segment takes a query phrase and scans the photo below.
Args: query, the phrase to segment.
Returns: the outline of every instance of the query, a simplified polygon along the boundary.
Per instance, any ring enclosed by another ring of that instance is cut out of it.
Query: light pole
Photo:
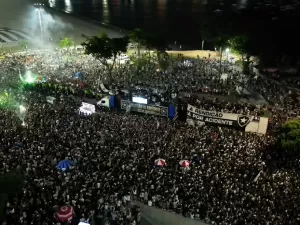
[[[43,32],[42,19],[41,12],[45,10],[43,8],[44,4],[40,3],[35,3],[34,6],[35,7],[38,14],[39,23],[41,38],[43,38]]]
[[[230,49],[228,48],[226,48],[226,53],[227,61],[229,61],[229,55]]]
[[[41,37],[43,37],[43,31],[42,24],[41,13],[41,9],[36,9],[38,10],[39,20],[40,27]]]

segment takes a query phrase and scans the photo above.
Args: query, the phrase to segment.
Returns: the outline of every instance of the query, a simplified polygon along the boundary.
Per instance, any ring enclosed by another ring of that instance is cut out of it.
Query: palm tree
[[[74,42],[69,38],[63,38],[65,39],[61,39],[59,43],[59,47],[61,48],[65,48],[69,49],[70,47],[74,46]]]
[[[222,60],[224,48],[226,47],[228,41],[228,37],[226,36],[220,36],[216,38],[214,42],[216,47],[219,48],[220,53],[219,66],[219,71],[221,77],[222,67]]]
[[[140,50],[141,46],[146,44],[146,38],[144,32],[140,29],[137,28],[135,29],[128,34],[130,42],[132,42],[136,44],[137,44],[138,57],[140,57]]]
[[[23,40],[19,42],[19,46],[25,51],[27,52],[28,46],[28,45],[27,41]]]

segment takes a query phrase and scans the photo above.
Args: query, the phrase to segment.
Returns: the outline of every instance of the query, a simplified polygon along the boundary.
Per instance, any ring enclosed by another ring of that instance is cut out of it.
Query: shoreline
[[[47,3],[45,6],[45,10],[47,11],[51,11],[64,16],[69,16],[74,18],[80,20],[91,23],[97,26],[104,27],[107,29],[109,29],[113,30],[117,32],[119,32],[124,35],[128,34],[129,32],[130,31],[112,24],[103,23],[103,22],[91,19],[87,17],[81,16],[82,15],[71,12],[73,13],[68,13],[66,12],[53,7],[50,7]]]
[[[16,46],[20,40],[26,40],[34,45],[38,46],[48,47],[52,46],[62,38],[69,38],[77,44],[84,42],[83,34],[87,36],[95,36],[102,32],[106,32],[109,37],[121,37],[125,35],[126,31],[117,27],[88,19],[72,14],[66,13],[54,8],[44,6],[44,11],[37,11],[32,0],[2,0],[0,3],[0,8],[5,9],[0,15],[0,28],[4,28],[13,31],[20,31],[27,34],[28,38],[12,38],[3,42],[3,45],[8,46]],[[11,38],[14,35],[10,34]],[[7,35],[3,33],[2,35]]]
[[[80,17],[75,14],[69,14],[54,8],[49,7],[45,7],[45,12],[49,15],[54,18],[54,26],[59,27],[56,32],[49,33],[50,36],[54,34],[51,38],[58,40],[61,38],[67,37],[73,40],[77,44],[79,44],[86,39],[82,35],[91,36],[96,36],[101,32],[105,32],[108,36],[113,37],[120,37],[125,36],[125,32],[115,27],[109,26],[101,23],[97,23],[86,18]],[[57,38],[57,32],[61,34],[59,38]],[[51,30],[51,26],[50,27]]]
[[[109,37],[122,37],[128,34],[129,31],[120,27],[116,26],[112,24],[108,24],[98,21],[73,13],[67,13],[56,8],[51,7],[46,1],[40,1],[42,3],[44,2],[44,12],[41,13],[43,32],[41,31],[38,12],[33,5],[38,2],[33,0],[2,0],[0,3],[0,8],[6,9],[4,11],[0,16],[0,28],[6,28],[17,31],[22,31],[30,36],[26,41],[34,46],[46,48],[56,46],[61,38],[70,38],[77,45],[82,43],[85,39],[82,35],[91,36],[95,36],[102,32],[106,32]],[[174,45],[171,41],[166,39],[170,50],[195,50],[192,47],[183,45]],[[17,41],[4,42],[4,45],[8,47],[18,45],[18,42],[26,39],[20,39]]]
[[[128,34],[130,31],[121,27],[116,26],[118,25],[104,23],[100,21],[94,20],[90,18],[82,16],[82,15],[74,13],[75,12],[69,13],[68,13],[62,10],[56,9],[58,8],[50,7],[50,6],[46,0],[45,3],[45,10],[48,11],[46,10],[52,11],[63,16],[69,16],[74,18],[80,20],[93,24],[97,26],[103,27],[108,30],[113,30],[113,31],[121,33],[122,36],[128,35]],[[173,42],[173,41],[166,39],[166,40],[168,44],[168,48],[172,49],[174,51],[178,51],[182,50],[185,51],[189,51],[198,50],[198,49],[191,46],[185,45],[179,45],[181,44],[175,45]],[[150,33],[153,35],[156,35],[152,33]]]
[[[32,4],[39,2],[43,4],[44,4],[45,11],[46,10],[53,11],[58,13],[64,16],[68,15],[69,16],[73,17],[80,20],[92,23],[98,26],[103,26],[109,29],[115,30],[119,32],[121,31],[125,36],[129,31],[116,25],[103,23],[103,22],[91,19],[87,17],[81,16],[81,15],[74,12],[70,13],[68,13],[55,7],[51,7],[48,0],[39,0],[35,1],[33,0],[29,0],[31,3]]]

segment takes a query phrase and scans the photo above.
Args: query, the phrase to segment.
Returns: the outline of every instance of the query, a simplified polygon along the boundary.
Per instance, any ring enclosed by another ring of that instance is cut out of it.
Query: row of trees
[[[126,36],[117,38],[112,38],[108,37],[106,33],[101,33],[97,36],[85,37],[87,39],[81,44],[85,49],[85,54],[90,54],[101,62],[106,68],[109,74],[110,78],[112,71],[116,64],[117,57],[121,55],[122,53],[127,52],[127,48],[130,42],[136,45],[136,54],[133,60],[137,66],[142,68],[151,58],[153,54],[156,56],[156,59],[161,66],[166,66],[168,57],[165,51],[167,45],[164,39],[160,37],[147,34],[143,32],[139,29],[135,29]],[[141,49],[146,49],[146,54],[143,54],[143,58],[141,53]]]
[[[228,23],[223,25],[222,20],[219,20],[214,22],[216,23],[211,22],[207,23],[203,22],[201,26],[201,30],[202,48],[204,47],[204,43],[209,43],[215,46],[216,49],[218,49],[220,56],[220,62],[221,62],[225,48],[230,48],[231,52],[235,53],[236,55],[240,56],[243,64],[243,69],[245,74],[249,74],[249,65],[251,56],[257,56],[258,52],[256,47],[255,42],[250,36],[236,32],[229,22],[224,21]]]
[[[201,22],[200,27],[200,35],[202,42],[202,44],[207,43],[211,46],[218,48],[221,58],[225,48],[230,48],[230,51],[240,56],[241,60],[243,64],[244,73],[249,73],[250,56],[260,56],[261,45],[261,41],[259,42],[256,35],[257,31],[255,29],[253,30],[246,25],[246,21],[243,19],[243,15],[239,14],[231,13],[230,15],[224,14],[216,15],[208,17]]]
[[[137,66],[141,67],[147,63],[145,62],[150,60],[150,50],[153,50],[155,55],[157,56],[157,60],[162,67],[166,67],[168,58],[165,51],[167,44],[165,40],[161,37],[144,33],[141,29],[135,29],[126,36],[122,37],[114,38],[110,38],[107,34],[103,32],[96,36],[84,36],[86,40],[81,44],[85,49],[85,53],[93,55],[96,58],[105,66],[110,76],[112,71],[115,66],[117,57],[123,53],[127,52],[127,47],[130,42],[135,44],[135,49],[137,54],[133,60]],[[69,38],[64,38],[59,41],[58,46],[60,48],[69,49],[75,46],[75,43]],[[22,50],[26,51],[28,48],[28,42],[24,41],[20,41],[19,46]],[[146,50],[148,56],[143,55],[141,58],[141,50],[142,48]]]
[[[165,52],[167,45],[166,41],[160,37],[144,33],[141,29],[135,29],[126,36],[121,38],[110,38],[104,33],[100,33],[100,35],[91,37],[85,36],[86,40],[82,44],[85,48],[86,54],[91,54],[96,58],[111,72],[115,65],[116,59],[122,52],[126,52],[129,42],[134,43],[136,48],[138,58],[140,58],[142,48],[148,50],[148,54],[152,49],[156,53],[158,62],[163,67],[167,64],[166,60],[167,58]],[[201,30],[202,44],[209,42],[219,49],[220,57],[220,72],[221,70],[221,62],[225,48],[230,48],[232,52],[238,54],[241,58],[243,63],[244,73],[248,73],[249,71],[250,56],[257,55],[256,49],[253,40],[245,35],[239,35],[229,34],[229,32],[224,30],[225,26],[219,26],[213,27],[211,22],[209,25],[202,25]],[[69,38],[65,38],[60,40],[58,47],[68,49],[74,46],[76,44]],[[27,50],[28,43],[22,40],[19,44],[23,50]],[[139,59],[140,60],[135,59],[135,61],[140,63],[145,60]]]

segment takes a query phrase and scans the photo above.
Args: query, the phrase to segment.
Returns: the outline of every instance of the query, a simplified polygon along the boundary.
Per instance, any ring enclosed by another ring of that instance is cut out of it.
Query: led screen
[[[133,97],[132,100],[132,102],[143,104],[147,104],[147,99],[146,98],[138,97]]]

